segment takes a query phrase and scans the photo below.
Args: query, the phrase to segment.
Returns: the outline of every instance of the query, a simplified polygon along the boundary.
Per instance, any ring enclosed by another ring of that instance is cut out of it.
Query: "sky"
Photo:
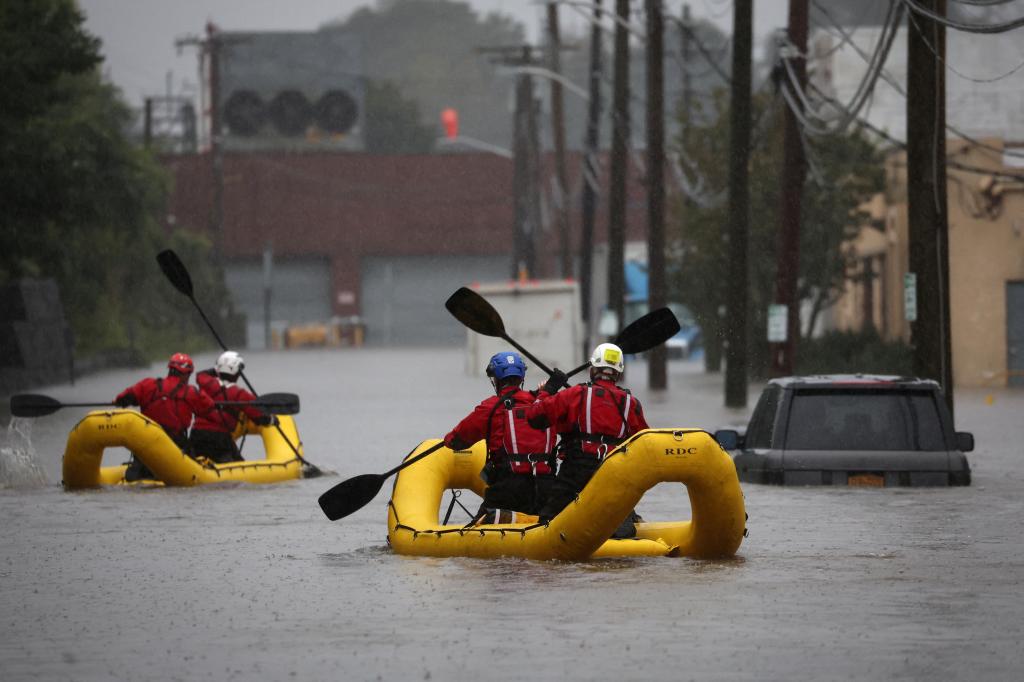
[[[181,37],[202,35],[206,21],[212,21],[223,30],[315,30],[327,20],[348,17],[356,8],[376,5],[375,0],[221,0],[78,0],[86,16],[86,28],[103,41],[104,69],[109,79],[121,88],[130,106],[140,107],[144,97],[165,94],[169,84],[173,94],[196,94],[198,85],[197,60],[194,48],[177,49],[174,42]],[[523,24],[531,41],[537,42],[544,13],[544,7],[533,0],[467,0],[480,15],[496,10],[511,15]],[[787,0],[756,0],[754,25],[756,44],[772,30],[785,24]],[[689,0],[692,17],[708,19],[731,33],[732,0]],[[584,33],[584,19],[578,11],[567,5],[560,14],[564,33]],[[665,0],[666,11],[680,16],[683,0]],[[614,0],[604,0],[605,8],[614,7]]]

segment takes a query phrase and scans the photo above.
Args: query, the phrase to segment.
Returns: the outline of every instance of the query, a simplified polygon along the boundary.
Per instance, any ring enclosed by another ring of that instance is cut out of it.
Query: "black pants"
[[[560,466],[558,474],[550,487],[550,493],[540,506],[538,514],[541,521],[549,521],[560,513],[568,504],[572,502],[593,476],[603,461],[598,458],[577,453],[567,455]],[[634,522],[641,519],[633,510],[614,532],[611,538],[625,538],[634,537],[636,533]]]
[[[244,461],[231,434],[223,432],[193,429],[190,440],[190,454],[194,457],[202,455],[214,462],[219,464],[237,461]]]
[[[489,465],[485,468],[488,485],[478,515],[493,509],[509,510],[527,514],[536,515],[539,510],[540,502],[547,497],[554,479],[552,475],[515,474],[508,468]]]
[[[127,482],[132,482],[142,480],[155,480],[156,476],[133,452],[124,475]],[[188,444],[188,439],[184,432],[178,433],[169,431],[165,428],[165,432],[171,439],[183,452],[187,452]]]
[[[549,494],[543,502],[539,514],[542,520],[549,520],[562,511],[586,485],[597,470],[603,460],[597,458],[580,454],[569,454],[562,462],[557,475],[551,485]]]

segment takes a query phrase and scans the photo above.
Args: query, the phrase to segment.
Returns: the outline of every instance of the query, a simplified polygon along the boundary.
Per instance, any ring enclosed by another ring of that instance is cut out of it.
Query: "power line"
[[[952,20],[921,5],[915,0],[901,0],[902,4],[906,5],[912,12],[928,18],[949,28],[966,32],[985,34],[1001,33],[1016,29],[1024,26],[1024,17],[1019,18],[998,24],[970,24]]]
[[[787,50],[791,52],[796,49],[785,37],[780,41],[784,48],[781,59],[790,87],[800,99],[807,114],[797,111],[797,105],[788,94],[786,87],[782,88],[787,103],[801,121],[807,131],[814,135],[828,134],[845,130],[867,103],[881,73],[897,33],[903,12],[903,7],[898,3],[891,3],[874,50],[868,62],[868,67],[849,102],[839,109],[845,113],[838,118],[827,118],[820,115],[806,97],[793,69]],[[815,5],[831,22],[836,23],[827,10],[815,1]],[[810,124],[808,116],[814,118],[824,124],[825,128]]]
[[[944,128],[955,136],[970,142],[976,146],[1009,156],[1017,158],[1024,158],[1024,152],[1017,152],[1013,150],[1000,149],[987,144],[963,132],[948,123]],[[905,98],[907,94],[905,88],[882,67],[879,76],[899,94]],[[850,45],[862,60],[868,62],[869,58],[863,49],[858,46],[855,41],[850,41]],[[823,11],[836,29],[842,34],[846,33],[845,29],[841,26],[822,7]],[[812,0],[817,6],[819,0]]]
[[[909,15],[910,22],[926,46],[946,68],[958,76],[966,80],[978,83],[992,83],[1006,78],[1014,74],[1022,68],[1024,68],[1024,59],[1019,63],[1008,71],[995,77],[987,78],[972,77],[963,73],[956,68],[942,55],[936,50],[919,25],[912,12]]]

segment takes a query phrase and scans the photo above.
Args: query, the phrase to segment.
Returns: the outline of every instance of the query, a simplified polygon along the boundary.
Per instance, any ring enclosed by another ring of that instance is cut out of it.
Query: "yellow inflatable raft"
[[[468,527],[439,525],[439,509],[445,489],[470,489],[481,495],[485,487],[478,475],[486,459],[483,441],[466,451],[442,449],[399,472],[388,508],[388,541],[399,554],[434,556],[465,556],[486,558],[513,556],[535,559],[581,560],[593,557],[632,556],[681,556],[699,558],[733,557],[744,537],[746,515],[736,470],[730,457],[706,431],[691,429],[653,429],[639,432],[610,453],[576,500],[547,524],[497,524]],[[665,481],[685,484],[691,507],[690,521],[637,523],[637,539],[615,540],[607,539],[650,487]],[[438,442],[426,440],[410,457]]]
[[[158,480],[144,483],[172,486],[190,486],[225,482],[274,483],[301,478],[303,466],[284,437],[303,453],[294,421],[290,416],[278,416],[281,431],[274,427],[260,427],[249,423],[247,432],[261,436],[266,454],[266,459],[219,464],[201,463],[183,453],[158,424],[135,410],[92,411],[74,427],[69,435],[63,461],[63,486],[69,490],[125,483],[125,465],[101,467],[103,452],[107,447],[124,447],[130,449],[154,474]]]

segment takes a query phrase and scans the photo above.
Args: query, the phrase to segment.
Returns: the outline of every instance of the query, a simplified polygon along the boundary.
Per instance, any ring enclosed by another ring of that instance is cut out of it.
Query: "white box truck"
[[[485,298],[500,314],[508,336],[550,368],[555,367],[568,371],[581,364],[582,332],[578,284],[570,280],[534,280],[472,284],[471,288]],[[487,362],[494,353],[516,349],[501,338],[488,337],[467,329],[466,373],[473,375],[482,375]],[[529,368],[527,384],[531,388],[547,377],[528,358],[524,358]]]

